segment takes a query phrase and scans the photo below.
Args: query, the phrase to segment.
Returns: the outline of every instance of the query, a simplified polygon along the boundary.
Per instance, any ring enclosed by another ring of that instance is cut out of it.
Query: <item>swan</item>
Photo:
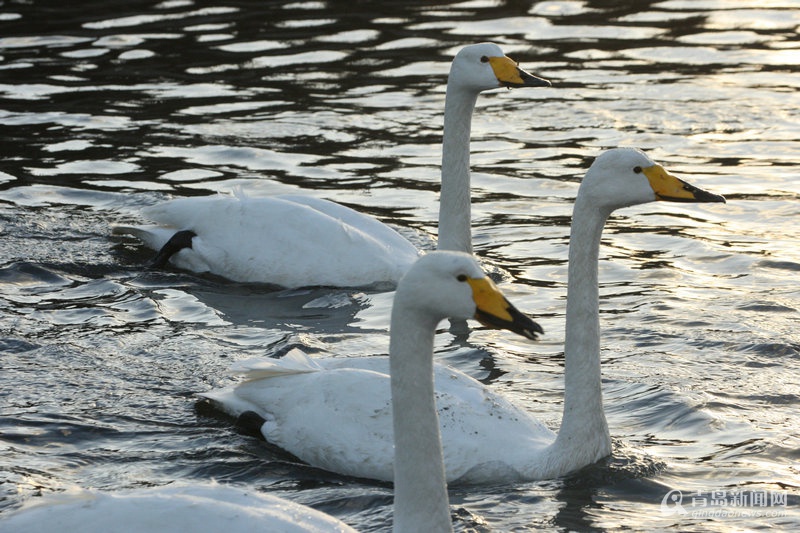
[[[638,149],[617,148],[604,152],[592,164],[581,183],[574,207],[569,252],[566,322],[564,411],[557,435],[533,416],[460,371],[435,364],[436,400],[448,483],[499,483],[557,478],[603,458],[611,453],[611,440],[602,404],[598,286],[598,261],[600,240],[605,221],[615,209],[658,200],[689,202],[725,202],[724,198],[693,186],[673,176]],[[246,379],[236,386],[201,394],[234,416],[255,413],[256,426],[265,439],[312,465],[346,475],[389,481],[394,477],[387,357],[311,359],[297,349],[282,359],[241,361],[232,369]],[[403,309],[408,298],[398,289],[392,317],[391,352],[420,341],[418,334],[408,332],[414,313]],[[435,418],[431,413],[433,401],[430,392],[407,405],[394,404],[423,427],[422,419]],[[427,429],[409,431],[415,440]],[[430,354],[428,334],[424,353]]]
[[[354,529],[342,522],[312,508],[270,495],[243,488],[212,483],[191,485],[180,484],[112,492],[73,488],[65,492],[29,500],[23,507],[0,520],[0,531],[10,532],[43,531],[75,531],[100,532],[133,531],[144,533],[172,533],[182,531],[217,533],[250,533],[254,531],[279,531],[283,533],[355,533]]]
[[[251,359],[234,363],[230,372],[243,375],[243,381],[233,386],[198,394],[226,412],[239,418],[239,425],[253,427],[268,441],[285,449],[310,465],[347,475],[396,482],[396,496],[402,493],[397,473],[414,477],[410,491],[425,501],[432,499],[422,493],[423,480],[433,471],[421,455],[438,440],[437,406],[442,427],[448,478],[454,479],[466,476],[472,468],[483,469],[483,463],[494,460],[497,443],[504,440],[503,432],[514,427],[514,419],[534,423],[536,433],[546,429],[471,377],[445,365],[433,364],[433,343],[437,323],[447,317],[464,320],[473,316],[487,326],[505,328],[534,340],[543,329],[509,303],[468,253],[436,250],[421,257],[399,283],[394,298],[390,321],[390,356],[312,358],[295,348],[279,359],[269,358]],[[432,388],[435,374],[436,400]],[[477,466],[475,453],[482,454]],[[396,415],[393,432],[392,413]],[[496,441],[488,447],[482,443]]]
[[[290,288],[306,286],[332,286],[345,287],[384,284],[394,285],[419,256],[417,248],[394,230],[374,218],[333,202],[301,195],[283,195],[268,197],[246,197],[242,194],[235,196],[220,195],[177,199],[145,208],[141,214],[158,224],[142,226],[117,226],[112,229],[113,234],[131,234],[158,252],[152,266],[162,267],[170,260],[178,267],[198,272],[209,272],[235,281],[268,283]],[[501,87],[550,86],[550,82],[525,72],[494,43],[482,43],[463,47],[453,59],[447,85],[444,122],[439,242],[439,248],[471,252],[470,213],[469,138],[472,112],[479,92]]]
[[[421,257],[402,278],[395,293],[390,322],[389,357],[312,359],[296,348],[280,359],[253,359],[237,363],[232,370],[246,377],[238,386],[199,393],[232,414],[256,419],[265,436],[311,463],[356,476],[394,480],[394,531],[451,531],[446,481],[434,392],[433,348],[437,324],[447,317],[465,320],[473,317],[490,327],[507,329],[534,340],[542,328],[510,304],[471,256],[462,252],[434,251]],[[472,396],[460,398],[460,402],[474,400],[484,392],[479,383],[455,370],[435,364],[438,382],[446,386],[436,391],[440,405],[452,403],[460,381]],[[487,410],[495,409],[488,396]],[[443,391],[451,393],[450,398],[442,398]]]
[[[379,395],[391,394],[394,434],[395,465],[394,530],[399,533],[452,531],[445,473],[434,398],[433,363],[434,334],[438,322],[449,317],[464,319],[474,317],[492,327],[505,328],[533,338],[542,328],[513,307],[469,255],[457,252],[432,252],[418,260],[402,279],[396,291],[391,320],[390,353],[391,379],[381,374]],[[78,490],[25,507],[0,522],[0,530],[24,531],[41,529],[41,525],[74,531],[116,531],[122,523],[126,530],[169,532],[181,530],[204,531],[354,531],[345,524],[313,509],[275,497],[231,486],[180,485],[109,493]],[[271,376],[299,373],[302,365],[313,368],[314,361],[298,351],[277,362],[257,361],[250,364],[250,385],[257,385]],[[371,371],[343,369],[328,375],[341,375],[349,385],[360,387],[350,394],[369,399],[377,373]],[[335,420],[308,419],[324,427]],[[221,400],[227,392],[203,394]],[[323,405],[310,403],[306,409],[320,409]],[[390,408],[384,405],[383,410],[372,415],[379,417]],[[334,410],[348,407],[336,402]],[[321,414],[308,411],[310,418]]]

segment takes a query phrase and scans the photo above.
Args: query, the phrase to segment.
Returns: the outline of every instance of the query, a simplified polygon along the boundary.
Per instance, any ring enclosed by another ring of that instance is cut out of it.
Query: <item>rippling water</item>
[[[444,83],[452,54],[466,43],[495,40],[527,69],[554,81],[551,89],[500,91],[480,96],[473,125],[472,160],[475,250],[486,264],[509,273],[502,286],[520,308],[536,313],[548,334],[537,344],[483,329],[460,341],[444,330],[437,337],[438,357],[497,388],[556,428],[561,414],[563,333],[569,216],[580,176],[603,147],[636,145],[689,181],[727,196],[729,204],[652,204],[615,213],[604,234],[600,273],[605,403],[615,447],[612,457],[564,479],[507,486],[451,489],[451,502],[459,531],[668,529],[694,530],[795,529],[800,525],[800,423],[797,412],[800,389],[800,232],[799,228],[800,8],[793,0],[544,1],[376,2],[113,1],[73,3],[37,1],[0,3],[0,347],[2,351],[0,438],[0,509],[5,513],[27,498],[74,484],[111,489],[211,478],[244,483],[324,510],[365,531],[389,529],[392,488],[311,469],[233,429],[231,421],[197,403],[194,393],[232,382],[225,372],[232,361],[301,346],[316,353],[369,355],[386,352],[390,293],[322,289],[282,291],[175,271],[155,272],[140,268],[150,254],[130,240],[109,236],[110,224],[137,222],[139,208],[167,198],[242,189],[253,196],[297,191],[346,203],[391,222],[426,248],[435,240]],[[710,518],[664,514],[660,504],[670,490],[724,499],[731,513]],[[736,507],[734,492],[764,492],[780,500],[765,507]]]

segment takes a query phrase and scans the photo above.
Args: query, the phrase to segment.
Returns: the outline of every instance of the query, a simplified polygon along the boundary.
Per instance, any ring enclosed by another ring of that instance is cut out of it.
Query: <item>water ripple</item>
[[[800,292],[790,278],[800,267],[797,89],[800,11],[792,1],[676,0],[641,3],[550,1],[523,4],[511,2],[365,3],[319,2],[224,4],[171,0],[148,5],[114,0],[75,8],[71,3],[17,3],[0,6],[0,123],[4,136],[0,189],[0,340],[4,409],[0,427],[0,510],[16,507],[25,498],[75,483],[112,489],[184,479],[234,481],[313,505],[366,530],[387,531],[391,522],[391,487],[322,473],[236,432],[230,421],[205,412],[193,394],[236,381],[225,372],[233,360],[281,354],[295,346],[316,354],[367,356],[386,352],[390,294],[377,291],[284,291],[179,272],[142,270],[151,254],[131,241],[108,236],[111,224],[139,222],[139,209],[167,198],[243,190],[249,194],[302,193],[338,200],[391,223],[426,250],[435,246],[444,84],[453,52],[472,39],[495,40],[525,68],[554,81],[553,89],[494,91],[480,96],[472,123],[473,229],[477,254],[517,305],[538,315],[549,333],[535,345],[477,327],[466,342],[442,328],[435,343],[439,358],[500,390],[556,428],[561,415],[566,268],[570,213],[580,176],[601,148],[639,145],[681,177],[727,196],[726,206],[656,204],[616,212],[602,238],[600,280],[604,401],[614,442],[614,456],[562,480],[450,492],[458,530],[659,530],[798,529],[797,406]],[[659,504],[669,490],[731,490],[738,487],[789,492],[785,517],[698,520],[663,515]]]

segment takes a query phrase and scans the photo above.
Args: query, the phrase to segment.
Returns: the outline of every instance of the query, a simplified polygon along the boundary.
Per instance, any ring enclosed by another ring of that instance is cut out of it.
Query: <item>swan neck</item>
[[[391,320],[390,365],[395,450],[394,473],[394,532],[399,533],[426,531],[448,532],[452,530],[438,418],[435,404],[433,362],[434,333],[439,320],[419,312],[412,311],[400,289],[395,297]]]
[[[601,376],[598,271],[599,248],[604,224],[610,214],[582,198],[580,192],[574,206],[569,247],[565,348],[565,383],[564,412],[555,447],[562,454],[585,459],[587,465],[610,453],[610,437],[602,403]]]
[[[470,153],[470,141],[471,121],[478,94],[458,88],[457,84],[453,83],[452,78],[448,83],[445,101],[444,126],[442,145],[441,189],[440,202],[438,248],[442,250],[453,250],[472,253],[471,228]]]

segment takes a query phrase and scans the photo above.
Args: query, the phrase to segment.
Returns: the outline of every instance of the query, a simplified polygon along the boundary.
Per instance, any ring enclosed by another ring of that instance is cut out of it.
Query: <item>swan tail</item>
[[[266,441],[266,439],[262,431],[262,427],[268,421],[263,417],[254,411],[245,411],[237,417],[235,425],[237,429],[240,433]]]
[[[271,358],[265,358],[250,359],[237,362],[232,365],[230,372],[236,374],[243,375],[245,382],[250,381],[287,375],[321,371],[323,367],[302,351],[296,348],[286,353],[283,357],[277,359]]]
[[[238,421],[250,430],[256,426],[260,429],[264,422],[259,423],[257,417],[265,420],[262,413],[258,413],[259,406],[239,394],[240,387],[250,382],[276,377],[320,371],[324,368],[302,351],[296,348],[291,350],[279,359],[267,358],[257,358],[239,361],[233,364],[230,369],[231,373],[244,376],[244,380],[235,386],[197,393],[199,397],[209,400],[220,409],[228,414],[238,418],[245,414],[245,421]]]
[[[183,230],[175,233],[160,249],[151,263],[151,268],[163,268],[174,254],[185,248],[192,248],[192,239],[198,235],[189,230]]]
[[[192,248],[192,239],[197,235],[189,230],[176,231],[171,228],[167,228],[159,226],[116,226],[112,228],[112,234],[117,235],[131,235],[139,239],[147,246],[158,252],[149,265],[150,268],[163,268],[174,254],[185,248]]]
[[[159,250],[170,240],[177,230],[171,228],[167,228],[155,225],[132,226],[122,225],[112,227],[112,235],[130,235],[135,237],[142,241],[146,246],[154,250]]]

